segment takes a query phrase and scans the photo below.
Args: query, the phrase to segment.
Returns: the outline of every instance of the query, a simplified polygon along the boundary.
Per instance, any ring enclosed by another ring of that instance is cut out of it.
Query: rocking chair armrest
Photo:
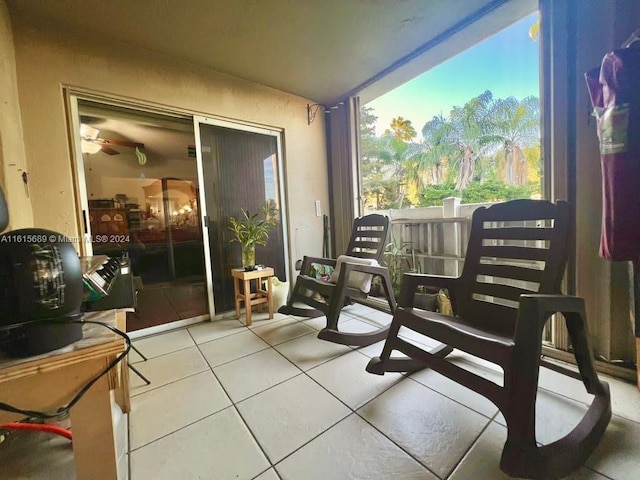
[[[519,317],[529,319],[536,318],[541,322],[540,327],[543,327],[546,322],[554,313],[579,314],[584,316],[585,312],[585,303],[582,297],[573,296],[558,294],[526,294],[520,296]]]
[[[404,273],[402,279],[402,283],[398,300],[398,306],[411,307],[414,303],[415,292],[419,286],[434,287],[438,289],[448,289],[452,297],[454,297],[454,291],[459,279],[458,277],[453,277],[412,273]]]
[[[303,256],[303,262],[301,267],[300,274],[304,275],[308,275],[310,271],[312,263],[316,263],[334,267],[335,269],[336,263],[336,259],[323,258],[319,257],[315,257]]]
[[[586,319],[584,299],[580,297],[557,294],[525,294],[520,296],[519,309],[514,338],[517,346],[519,342],[541,341],[543,328],[551,316],[556,313],[562,313],[565,317],[568,323],[572,321],[572,318],[579,317]]]
[[[515,347],[519,365],[530,364],[540,361],[543,328],[550,317],[557,312],[563,314],[579,370],[579,377],[567,369],[555,367],[554,370],[582,380],[588,392],[595,395],[603,395],[608,397],[608,391],[606,385],[599,380],[593,361],[594,357],[586,323],[585,301],[581,297],[562,295],[527,294],[521,295],[518,317],[515,334]]]

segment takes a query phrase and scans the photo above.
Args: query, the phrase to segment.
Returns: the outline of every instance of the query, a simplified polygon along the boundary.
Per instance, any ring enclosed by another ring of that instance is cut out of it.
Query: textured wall
[[[13,19],[13,25],[18,84],[27,156],[31,170],[31,196],[35,225],[59,231],[71,236],[78,235],[78,216],[75,204],[73,162],[67,137],[67,125],[63,87],[68,86],[162,107],[280,128],[284,131],[284,144],[292,255],[322,253],[322,219],[314,215],[314,200],[319,199],[328,205],[325,134],[323,119],[319,118],[312,126],[307,125],[306,99],[239,79],[192,64],[124,44],[108,42],[77,31],[67,32],[30,24],[29,20]]]
[[[33,221],[30,201],[21,179],[22,172],[27,170],[21,118],[19,106],[14,49],[14,44],[9,16],[4,0],[0,0],[0,184],[5,192],[9,208],[11,229],[31,226]]]

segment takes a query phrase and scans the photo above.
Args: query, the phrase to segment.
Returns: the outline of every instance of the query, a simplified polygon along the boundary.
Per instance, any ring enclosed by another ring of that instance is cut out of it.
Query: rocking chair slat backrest
[[[521,294],[536,293],[554,294],[559,293],[566,263],[570,218],[569,205],[565,202],[552,203],[540,200],[516,200],[476,210],[473,215],[470,238],[461,279],[461,289],[457,290],[456,299],[457,314],[485,328],[507,334],[513,333],[517,316],[519,298]]]
[[[376,214],[371,214],[366,216],[355,218],[351,236],[345,255],[361,258],[374,259],[381,261],[387,241],[390,225],[390,221],[387,216]]]

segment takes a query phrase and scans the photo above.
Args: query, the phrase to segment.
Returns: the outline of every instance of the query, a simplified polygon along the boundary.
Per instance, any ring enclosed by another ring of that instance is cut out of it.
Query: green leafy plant
[[[265,246],[268,242],[269,236],[269,231],[277,225],[277,210],[272,206],[268,204],[263,207],[259,213],[251,214],[249,210],[242,209],[242,217],[238,218],[234,217],[229,217],[229,222],[228,229],[234,233],[234,237],[230,242],[237,242],[244,248],[257,245]]]
[[[327,282],[330,278],[334,270],[334,267],[325,264],[317,263],[312,263],[310,268],[309,275],[317,279],[320,279]]]
[[[407,252],[410,244],[409,242],[401,242],[392,236],[392,241],[385,246],[384,261],[388,269],[393,290],[396,297],[399,293],[402,274],[406,272],[414,271],[412,263],[409,259]]]

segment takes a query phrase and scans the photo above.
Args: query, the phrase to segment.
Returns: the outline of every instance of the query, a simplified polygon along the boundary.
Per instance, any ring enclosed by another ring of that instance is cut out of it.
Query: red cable
[[[26,423],[18,422],[11,422],[6,424],[0,425],[0,430],[4,429],[13,430],[17,430],[40,431],[54,434],[62,436],[72,441],[72,434],[69,430],[55,425],[43,424]]]

